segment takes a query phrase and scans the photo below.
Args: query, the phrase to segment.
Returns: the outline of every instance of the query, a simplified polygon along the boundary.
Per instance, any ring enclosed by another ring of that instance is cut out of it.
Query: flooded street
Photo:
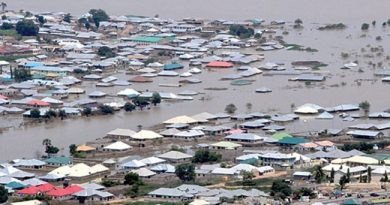
[[[153,83],[145,84],[134,84],[129,87],[139,91],[151,90],[178,93],[185,90],[191,90],[203,93],[194,97],[194,101],[173,102],[163,103],[147,111],[137,111],[130,113],[122,111],[111,116],[99,116],[60,120],[53,123],[44,123],[8,129],[0,134],[0,161],[22,157],[33,157],[43,150],[42,140],[49,137],[54,144],[61,148],[60,154],[68,154],[67,148],[71,144],[81,144],[104,136],[107,132],[116,128],[128,128],[136,130],[138,124],[146,128],[178,115],[191,115],[203,112],[217,113],[222,112],[227,104],[232,103],[236,105],[239,113],[247,112],[246,103],[252,103],[252,112],[257,111],[271,113],[291,113],[291,103],[297,106],[307,103],[314,103],[326,107],[335,106],[339,104],[359,103],[366,100],[371,103],[371,112],[382,111],[390,108],[390,84],[382,83],[379,77],[373,75],[375,70],[367,64],[371,61],[375,63],[382,62],[385,67],[389,67],[390,60],[384,60],[390,49],[389,28],[383,29],[380,24],[390,18],[387,7],[383,5],[390,5],[388,0],[369,1],[363,0],[351,0],[341,1],[335,0],[316,2],[309,0],[300,0],[291,5],[291,1],[278,0],[274,1],[256,0],[235,1],[231,0],[145,0],[141,1],[127,0],[115,0],[115,5],[110,4],[111,0],[83,0],[75,4],[73,0],[54,1],[42,0],[23,0],[13,1],[7,0],[8,8],[16,10],[25,9],[36,11],[61,11],[79,14],[85,13],[91,8],[103,8],[111,15],[122,15],[127,14],[151,16],[158,14],[162,17],[178,18],[193,17],[216,19],[220,18],[238,20],[253,18],[263,18],[267,20],[280,19],[292,21],[299,17],[303,20],[305,28],[301,30],[288,29],[289,35],[283,35],[284,41],[317,49],[319,52],[312,52],[280,50],[263,52],[266,59],[251,66],[257,66],[267,62],[284,63],[287,68],[291,67],[291,62],[298,60],[318,60],[329,65],[318,70],[327,76],[326,81],[309,85],[302,82],[292,82],[287,80],[294,76],[270,76],[258,75],[248,78],[255,80],[252,85],[240,86],[232,86],[229,81],[221,81],[220,78],[226,74],[237,73],[236,69],[206,70],[201,74],[192,76],[203,81],[199,84],[187,84],[181,87],[159,87],[158,83],[178,83],[180,77],[161,77],[153,78]],[[373,120],[357,120],[353,122],[343,122],[338,116],[333,120],[318,120],[310,118],[305,122],[300,121],[286,124],[287,132],[296,133],[329,128],[342,128],[361,122],[377,123]],[[380,45],[385,49],[382,57],[364,58],[361,53],[361,48],[367,48],[367,44],[373,47]],[[338,23],[341,22],[347,24],[348,28],[341,31],[317,31],[318,23]],[[377,20],[377,26],[368,32],[366,37],[361,37],[360,25],[364,22],[369,23],[373,20]],[[342,65],[355,60],[359,60],[359,67],[365,72],[359,72],[355,69],[351,70],[341,70]],[[116,86],[96,89],[113,95],[126,87]],[[261,94],[255,93],[255,88],[266,87],[273,89],[271,93]],[[87,94],[97,88],[89,86],[92,82],[82,82]],[[348,59],[341,59],[340,52],[357,53]],[[118,79],[129,80],[132,76],[117,72]],[[204,90],[211,87],[228,88],[221,91]],[[383,41],[376,41],[375,36],[382,36]],[[185,68],[181,73],[188,70],[188,61]],[[355,81],[363,78],[360,85]],[[255,53],[253,49],[244,52]],[[354,9],[353,5],[358,5],[358,9]]]

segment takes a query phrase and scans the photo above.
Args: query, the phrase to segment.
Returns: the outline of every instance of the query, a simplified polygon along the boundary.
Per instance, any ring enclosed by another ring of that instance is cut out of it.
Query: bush
[[[180,164],[175,167],[175,173],[177,177],[183,181],[187,182],[189,181],[193,181],[195,178],[195,166],[192,164]]]
[[[129,102],[125,103],[124,108],[124,109],[126,112],[130,112],[134,110],[135,110],[136,106],[132,103]]]
[[[129,172],[131,173],[126,174],[124,180],[124,184],[127,185],[132,185],[141,183],[141,179],[137,173]]]

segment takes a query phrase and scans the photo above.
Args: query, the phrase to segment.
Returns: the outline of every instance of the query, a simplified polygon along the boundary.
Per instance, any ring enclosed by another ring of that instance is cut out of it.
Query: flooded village
[[[39,12],[10,1],[1,3],[0,37],[0,200],[0,204],[163,204],[167,205],[186,204],[196,205],[219,204],[390,204],[388,189],[390,165],[390,108],[388,103],[390,80],[390,19],[379,12],[362,21],[350,21],[352,17],[329,22],[289,15],[274,18],[258,13],[248,18],[226,18],[177,17],[173,14],[123,15],[99,5],[101,9],[92,6],[84,11],[67,12],[65,4],[63,10]]]

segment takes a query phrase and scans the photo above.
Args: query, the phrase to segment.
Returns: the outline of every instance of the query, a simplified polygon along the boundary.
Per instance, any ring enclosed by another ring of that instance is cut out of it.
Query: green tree
[[[346,184],[348,183],[348,179],[347,179],[346,175],[344,175],[340,178],[339,182],[340,190],[343,190],[344,189]]]
[[[254,35],[254,30],[252,28],[248,28],[242,25],[231,25],[229,28],[229,34],[237,36],[244,39],[245,38],[249,38]]]
[[[91,24],[87,21],[84,25],[87,30],[90,30],[91,26]]]
[[[371,181],[372,169],[370,165],[367,170],[367,183],[370,183]]]
[[[388,182],[389,181],[387,172],[385,170],[385,174],[384,172],[383,177],[379,180],[382,182]]]
[[[2,1],[0,5],[2,9],[2,12],[4,12],[6,7],[7,7],[7,3],[3,2]],[[0,201],[0,203],[1,203],[1,202]]]
[[[112,50],[112,49],[107,46],[103,46],[99,48],[97,53],[99,56],[108,57],[114,57],[115,55],[115,54]]]
[[[11,24],[6,22],[3,22],[1,26],[1,29],[4,30],[9,30],[14,28],[15,27]]]
[[[294,23],[299,25],[303,23],[303,21],[299,18],[295,20]]]
[[[40,25],[41,26],[42,26],[46,23],[46,19],[42,16],[36,16],[37,18],[37,20]]]
[[[30,117],[35,118],[40,118],[41,114],[40,116],[40,110],[38,109],[32,109],[30,112]]]
[[[49,145],[45,151],[48,155],[49,156],[51,156],[58,153],[59,152],[59,148],[51,145],[50,146]]]
[[[135,110],[136,106],[132,103],[130,102],[126,102],[124,106],[124,110],[127,112],[131,112],[131,111]]]
[[[71,144],[69,147],[70,156],[71,154],[73,156],[77,151],[76,152],[77,146],[75,144]]]
[[[71,23],[71,18],[72,18],[70,14],[70,13],[66,14],[65,14],[63,18],[63,21],[69,23]]]
[[[35,36],[37,35],[39,31],[39,27],[35,25],[33,21],[29,20],[21,20],[23,21],[19,21],[16,25],[16,29],[17,33],[23,36]]]
[[[347,171],[346,178],[347,183],[350,183],[351,181],[351,177],[350,170],[348,167]]]
[[[24,69],[15,69],[17,68],[13,69],[11,77],[16,81],[19,82],[30,80],[32,79],[32,74],[31,76],[30,70]]]
[[[359,104],[359,108],[363,110],[366,114],[369,112],[370,108],[370,103],[368,101],[364,101]]]
[[[62,120],[67,117],[66,111],[62,109],[60,111],[59,109],[58,116],[59,118],[60,116],[61,120]]]
[[[141,179],[137,173],[129,172],[129,173],[125,175],[124,180],[124,184],[127,185],[132,185],[141,183]]]
[[[3,203],[7,202],[8,200],[8,190],[6,189],[5,188],[3,185],[0,185],[0,204]]]
[[[155,107],[157,104],[161,103],[161,97],[159,93],[158,92],[154,92],[152,95],[151,102]]]
[[[206,150],[201,149],[196,151],[192,161],[194,163],[200,163],[213,162],[217,162],[221,160],[222,156],[221,154],[212,151]]]
[[[272,183],[271,190],[271,196],[275,196],[273,197],[284,199],[292,194],[292,190],[289,184],[283,180],[276,180]]]
[[[363,23],[361,27],[361,30],[365,30],[364,31],[369,29],[369,24],[367,23]]]
[[[228,104],[225,108],[225,112],[229,114],[231,114],[235,113],[235,112],[237,109],[235,105],[233,104]]]
[[[92,18],[93,23],[95,23],[95,26],[98,28],[100,24],[100,22],[104,21],[108,21],[110,19],[108,15],[104,10],[100,9],[92,9],[88,12],[92,15],[91,19]]]
[[[330,175],[330,183],[334,183],[335,171],[332,167],[332,169]]]
[[[181,164],[176,166],[175,169],[175,173],[177,177],[181,180],[185,182],[193,181],[195,178],[195,166],[192,164],[186,163],[188,164]]]
[[[55,117],[53,118],[57,117],[57,113],[55,111],[51,109],[48,110],[48,112],[47,110],[44,116],[44,117],[49,119],[53,117]]]
[[[87,107],[83,108],[82,114],[88,117],[88,116],[92,114],[92,109],[90,107]]]
[[[97,108],[99,108],[99,110],[103,115],[112,114],[114,113],[114,109],[111,107],[107,105],[101,105]]]
[[[320,165],[316,165],[314,169],[314,176],[316,183],[320,184],[323,180],[325,177],[325,175]]]
[[[246,186],[250,186],[254,185],[253,180],[253,179],[255,176],[252,172],[246,171],[242,171],[241,174],[243,178],[243,185]]]
[[[137,97],[139,96],[135,97],[132,101],[134,104],[135,105],[139,107],[140,107],[141,111],[145,106],[149,105],[149,99],[148,99],[144,97]]]

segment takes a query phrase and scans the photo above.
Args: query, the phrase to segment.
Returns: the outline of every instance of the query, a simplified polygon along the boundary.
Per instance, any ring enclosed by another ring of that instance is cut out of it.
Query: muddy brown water
[[[164,91],[178,93],[185,90],[192,90],[204,93],[191,101],[164,103],[147,111],[129,113],[119,112],[112,116],[102,116],[87,118],[78,118],[26,126],[14,126],[0,134],[0,160],[5,160],[23,157],[34,157],[36,153],[43,150],[41,143],[44,138],[51,138],[54,144],[62,148],[61,153],[67,154],[67,147],[73,143],[77,144],[103,137],[106,132],[116,128],[128,128],[136,130],[139,124],[147,128],[172,117],[184,114],[191,115],[206,111],[211,113],[222,112],[226,104],[233,103],[239,108],[238,112],[246,112],[246,103],[253,103],[252,111],[287,113],[291,111],[290,104],[299,105],[310,102],[326,107],[346,103],[358,103],[367,99],[371,104],[371,111],[380,111],[390,108],[389,99],[390,99],[389,84],[382,83],[379,78],[373,76],[374,71],[367,62],[382,62],[389,68],[389,61],[384,60],[390,46],[389,36],[390,28],[383,28],[379,25],[388,18],[386,9],[389,4],[388,0],[380,0],[372,2],[357,0],[312,2],[308,0],[298,0],[291,6],[289,1],[277,0],[272,2],[268,1],[248,0],[244,1],[218,0],[207,1],[207,7],[204,0],[190,1],[170,0],[153,0],[138,1],[116,0],[114,4],[107,0],[84,0],[75,5],[73,0],[56,1],[38,0],[33,1],[20,0],[16,1],[7,1],[9,10],[25,8],[31,10],[63,11],[80,14],[91,8],[103,8],[112,14],[119,15],[126,14],[149,15],[159,14],[163,17],[180,18],[189,16],[207,18],[220,18],[238,20],[259,17],[269,20],[276,19],[284,19],[292,21],[297,17],[303,18],[305,29],[296,31],[286,25],[289,35],[283,36],[286,42],[299,44],[320,50],[315,53],[282,50],[265,52],[265,60],[255,65],[270,61],[285,63],[288,68],[293,60],[319,60],[329,65],[319,70],[328,76],[327,81],[308,86],[301,82],[287,81],[291,76],[255,76],[248,78],[256,81],[250,86],[231,86],[229,81],[219,81],[221,76],[237,72],[233,69],[206,71],[199,75],[192,76],[203,80],[201,84],[186,85],[180,88],[166,88],[158,87],[158,83],[177,83],[180,77],[155,77],[152,84],[134,84],[128,87],[140,90]],[[387,121],[359,120],[352,122],[343,122],[337,117],[333,120],[318,120],[304,117],[308,119],[286,124],[287,131],[296,133],[329,128],[343,128],[349,125],[363,122],[382,123]],[[362,57],[361,48],[368,45],[375,46],[382,45],[385,51],[382,57],[366,58]],[[342,31],[317,31],[317,22],[348,23],[348,28]],[[97,89],[113,95],[126,87],[95,88],[92,82],[86,82],[82,84],[88,92]],[[364,22],[370,22],[377,19],[377,26],[369,31],[366,37],[361,37],[360,25]],[[343,64],[358,59],[362,73],[356,70],[343,70],[339,69]],[[256,94],[254,89],[264,86],[271,88],[274,92],[265,94]],[[340,52],[357,53],[358,56],[345,59],[340,58]],[[123,73],[116,73],[120,79],[128,80],[132,77]],[[222,91],[203,90],[210,87],[229,88]],[[375,81],[362,81],[361,85],[357,85],[356,79],[369,79]],[[379,35],[384,39],[379,42],[374,39]],[[254,52],[251,48],[244,52]],[[282,35],[280,29],[277,35]],[[200,100],[203,96],[207,100]],[[343,81],[346,85],[342,86]]]

